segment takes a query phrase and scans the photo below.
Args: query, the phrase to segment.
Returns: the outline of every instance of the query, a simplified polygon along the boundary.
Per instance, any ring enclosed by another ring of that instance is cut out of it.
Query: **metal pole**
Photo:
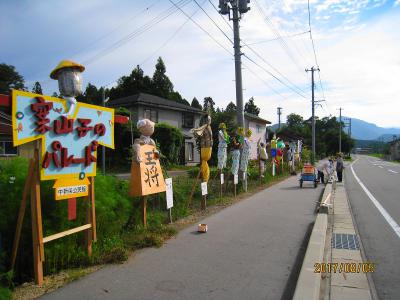
[[[341,114],[342,108],[339,108],[340,113],[339,118],[340,127],[339,138],[339,153],[343,152],[341,151],[342,147],[342,141],[341,137],[342,131],[342,121]]]
[[[311,68],[312,82],[312,157],[311,161],[314,166],[316,153],[315,148],[315,142],[316,144],[315,137],[315,111],[314,86],[314,71],[315,71],[314,67]]]
[[[102,146],[102,170],[104,176],[105,174],[105,146]],[[102,106],[105,107],[105,89],[103,86],[102,91]]]
[[[277,108],[278,118],[278,131],[281,127],[281,112],[282,108],[280,107]]]
[[[239,127],[244,127],[244,121],[243,98],[242,80],[241,59],[240,42],[239,23],[240,17],[239,13],[238,0],[232,2],[233,19],[234,43],[234,47],[235,69],[236,95],[237,117],[237,122]]]

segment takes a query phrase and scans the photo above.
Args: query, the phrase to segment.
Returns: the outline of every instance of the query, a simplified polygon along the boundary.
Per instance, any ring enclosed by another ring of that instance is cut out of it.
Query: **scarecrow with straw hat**
[[[58,80],[59,89],[61,96],[67,100],[67,111],[62,115],[67,117],[72,116],[75,110],[77,102],[76,97],[82,94],[82,78],[81,73],[85,70],[84,66],[75,62],[68,60],[62,60],[50,74],[50,78]]]
[[[247,172],[249,158],[251,149],[250,140],[249,140],[252,134],[252,132],[249,128],[245,133],[243,141],[243,148],[240,163],[240,170],[245,173]]]
[[[226,130],[226,124],[224,123],[220,123],[219,125],[218,138],[218,151],[217,155],[218,161],[218,170],[222,171],[226,166],[227,158],[227,148],[229,141],[229,136]]]

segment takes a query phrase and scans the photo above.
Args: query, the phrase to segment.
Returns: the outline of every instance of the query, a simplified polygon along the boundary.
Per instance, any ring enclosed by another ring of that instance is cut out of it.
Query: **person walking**
[[[342,178],[344,166],[344,163],[341,154],[338,154],[338,156],[336,162],[336,171],[338,179],[338,182],[342,182]]]
[[[318,181],[322,183],[325,183],[324,177],[325,179],[325,174],[323,173],[327,172],[326,173],[329,181],[330,171],[330,164],[329,160],[323,160],[318,164],[317,168],[318,172]]]

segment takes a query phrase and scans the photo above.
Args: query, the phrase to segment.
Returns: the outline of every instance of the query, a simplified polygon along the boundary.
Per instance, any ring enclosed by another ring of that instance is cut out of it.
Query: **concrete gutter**
[[[326,237],[328,225],[328,214],[321,212],[326,209],[320,206],[320,212],[317,216],[310,238],[304,259],[296,287],[293,299],[303,300],[306,299],[312,300],[313,299],[320,299],[321,281],[321,273],[315,273],[314,264],[324,262],[324,256]],[[331,197],[332,189],[332,185],[328,184],[325,189],[321,202],[329,204],[329,200]],[[325,206],[327,211],[329,206]]]

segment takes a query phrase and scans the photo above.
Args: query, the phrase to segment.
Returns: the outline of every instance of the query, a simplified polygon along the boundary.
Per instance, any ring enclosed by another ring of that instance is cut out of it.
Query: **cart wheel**
[[[303,180],[300,180],[300,188],[302,188],[303,184]]]

